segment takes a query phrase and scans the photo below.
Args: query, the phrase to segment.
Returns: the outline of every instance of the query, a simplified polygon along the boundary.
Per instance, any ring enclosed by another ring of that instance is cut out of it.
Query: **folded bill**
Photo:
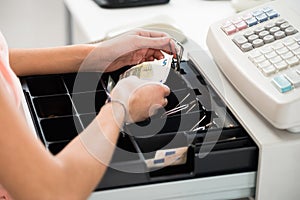
[[[134,75],[143,80],[146,80],[158,82],[165,83],[168,77],[171,66],[173,56],[171,55],[165,54],[165,56],[163,59],[145,62],[142,63],[132,67],[120,75],[120,79],[130,76]]]

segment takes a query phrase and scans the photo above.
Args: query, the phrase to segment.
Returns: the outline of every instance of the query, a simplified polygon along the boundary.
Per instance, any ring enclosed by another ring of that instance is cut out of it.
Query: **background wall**
[[[15,47],[27,48],[30,47],[45,47],[62,45],[66,44],[66,28],[65,11],[63,3],[63,0],[0,0],[0,30],[5,37],[10,48]]]

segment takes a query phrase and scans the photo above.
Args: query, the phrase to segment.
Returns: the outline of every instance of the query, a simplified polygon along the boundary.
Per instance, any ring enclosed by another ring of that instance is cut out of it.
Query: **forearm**
[[[61,152],[57,157],[63,164],[65,173],[64,174],[66,178],[69,191],[73,191],[75,196],[71,196],[71,199],[76,199],[79,195],[83,195],[81,199],[85,199],[95,187],[104,174],[113,154],[120,130],[119,127],[123,122],[125,114],[123,108],[119,105],[113,105],[110,103],[103,107],[96,118],[88,128],[69,144],[68,148]],[[117,118],[113,113],[112,106],[114,106],[115,111],[119,112]]]
[[[83,61],[88,55],[95,47],[95,45],[85,44],[75,45],[49,48],[29,49],[10,49],[9,52],[10,60],[10,64],[15,73],[19,76],[29,75],[44,74],[50,74],[63,73],[76,72],[79,68]]]
[[[102,157],[109,161],[113,153],[114,147],[118,137],[119,131],[119,124],[123,122],[124,112],[122,107],[117,107],[120,113],[118,120],[114,118],[111,104],[105,105],[90,126],[86,129],[76,138],[60,153],[56,156],[52,156],[32,134],[30,133],[25,121],[21,116],[7,95],[0,95],[0,103],[1,107],[0,118],[2,123],[0,123],[0,130],[3,130],[0,135],[0,156],[3,161],[4,165],[0,165],[0,181],[16,199],[86,199],[89,194],[95,187],[105,172],[107,166],[94,158],[102,155],[94,155],[89,152],[89,145],[95,145],[102,149],[101,153],[105,155]],[[88,135],[92,140],[90,144],[81,139]],[[109,149],[103,146],[108,140],[111,145]],[[107,140],[102,141],[103,135]],[[5,90],[0,87],[1,92]]]

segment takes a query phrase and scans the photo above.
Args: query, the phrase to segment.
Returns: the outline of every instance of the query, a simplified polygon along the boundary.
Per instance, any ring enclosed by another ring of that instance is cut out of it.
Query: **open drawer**
[[[181,62],[181,73],[171,71],[166,83],[171,89],[171,93],[168,97],[168,105],[156,114],[145,121],[126,125],[119,138],[116,150],[110,165],[102,180],[96,188],[90,199],[109,199],[116,198],[135,199],[135,197],[145,197],[153,199],[182,199],[185,194],[184,199],[193,199],[199,195],[204,198],[218,197],[235,198],[254,195],[255,181],[258,162],[258,148],[251,138],[227,108],[223,102],[204,79],[191,61]],[[89,125],[104,104],[107,96],[99,82],[102,78],[106,84],[110,75],[117,82],[119,75],[125,70],[120,70],[113,73],[107,73],[103,74],[90,72],[73,74],[21,77],[21,81],[29,109],[38,135],[45,146],[51,153],[56,154],[60,151],[75,137]],[[179,107],[185,108],[175,112],[165,112]]]

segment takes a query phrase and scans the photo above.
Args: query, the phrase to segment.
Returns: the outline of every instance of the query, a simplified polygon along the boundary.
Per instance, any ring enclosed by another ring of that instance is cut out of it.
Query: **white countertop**
[[[64,0],[66,6],[70,12],[72,17],[83,33],[86,39],[92,41],[102,39],[105,37],[108,32],[114,31],[117,29],[128,29],[128,27],[135,27],[150,22],[164,20],[166,17],[168,22],[170,22],[182,30],[187,37],[193,40],[204,49],[207,49],[205,44],[206,36],[210,23],[211,24],[216,21],[232,15],[236,12],[232,7],[230,1],[217,1],[195,0],[171,0],[168,4],[153,6],[149,6],[132,8],[110,9],[101,8],[93,0]]]

